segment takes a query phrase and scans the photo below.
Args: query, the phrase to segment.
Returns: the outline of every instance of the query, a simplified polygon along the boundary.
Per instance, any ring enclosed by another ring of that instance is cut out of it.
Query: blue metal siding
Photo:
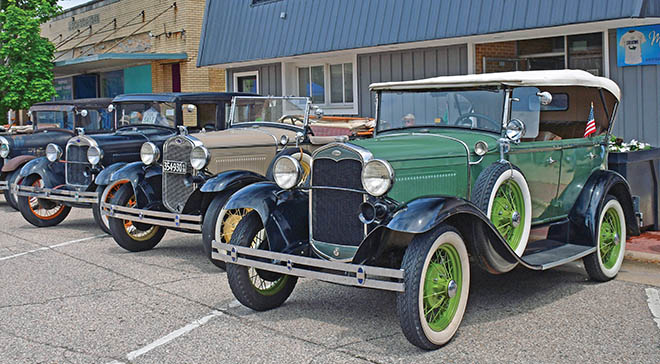
[[[625,18],[660,16],[660,0],[422,0],[284,0],[251,6],[251,0],[207,0],[198,61],[198,66],[273,58],[346,49],[519,30]],[[280,18],[280,13],[285,13],[285,19]]]
[[[616,55],[617,50],[616,31],[612,30],[609,35],[610,78],[618,84],[622,91],[622,97],[613,131],[615,135],[622,137],[627,143],[630,139],[635,139],[650,143],[655,146],[660,146],[660,65],[652,65],[625,67],[618,67]]]

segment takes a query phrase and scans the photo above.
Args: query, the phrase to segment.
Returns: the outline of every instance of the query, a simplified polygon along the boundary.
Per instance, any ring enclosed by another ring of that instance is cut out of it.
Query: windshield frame
[[[287,96],[232,96],[230,115],[228,121],[228,128],[252,126],[267,126],[280,128],[284,128],[296,131],[303,131],[308,130],[310,122],[309,117],[312,104],[311,99],[307,97]],[[234,123],[236,112],[236,101],[241,99],[248,100],[281,100],[285,101],[290,100],[305,100],[305,108],[303,118],[303,125],[299,126],[291,124],[286,124],[279,122],[265,121],[243,122]]]
[[[128,101],[113,102],[114,108],[116,131],[124,128],[139,127],[157,127],[177,130],[178,125],[182,125],[181,121],[182,117],[180,108],[182,104],[178,101],[147,100],[133,101]],[[155,104],[153,103],[162,104],[171,104],[175,106],[173,107],[174,113],[174,126],[160,124],[148,123],[140,123],[121,125],[120,122],[121,117],[119,111],[125,112],[122,105],[131,104]]]
[[[484,86],[452,88],[442,88],[391,90],[377,90],[375,96],[376,105],[377,105],[375,114],[376,124],[374,131],[374,137],[381,133],[386,134],[393,132],[401,133],[403,131],[409,130],[413,132],[418,129],[430,129],[441,130],[445,129],[456,130],[461,130],[490,133],[500,135],[504,132],[505,121],[508,116],[507,113],[511,107],[508,107],[510,95],[507,88],[500,85],[494,86],[484,85]],[[442,92],[457,92],[459,91],[496,91],[501,94],[502,99],[501,114],[500,119],[496,120],[499,128],[497,131],[491,129],[479,128],[471,128],[452,125],[416,125],[393,128],[383,130],[379,130],[379,126],[381,122],[381,106],[383,93],[396,93],[400,92],[411,93]]]

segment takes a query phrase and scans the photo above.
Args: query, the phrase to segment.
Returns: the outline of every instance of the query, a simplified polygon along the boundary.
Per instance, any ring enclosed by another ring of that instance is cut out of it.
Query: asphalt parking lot
[[[584,362],[657,363],[660,356],[660,316],[656,322],[649,306],[660,285],[660,266],[625,265],[620,279],[602,284],[591,283],[579,263],[541,273],[518,269],[503,276],[491,276],[474,269],[467,313],[456,337],[445,348],[425,353],[408,343],[401,332],[395,310],[395,295],[389,292],[345,287],[311,280],[301,280],[285,305],[269,312],[256,313],[238,304],[230,291],[225,275],[204,258],[198,236],[168,232],[163,242],[150,252],[126,253],[96,227],[89,210],[75,210],[59,227],[38,229],[28,224],[0,198],[0,280],[0,363],[207,363],[304,362],[315,363],[504,362]]]

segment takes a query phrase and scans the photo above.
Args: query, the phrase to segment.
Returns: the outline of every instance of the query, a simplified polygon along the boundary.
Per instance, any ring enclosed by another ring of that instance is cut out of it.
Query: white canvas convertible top
[[[610,92],[620,101],[621,91],[615,82],[607,78],[595,76],[585,71],[579,70],[545,70],[543,71],[520,71],[451,76],[446,76],[409,81],[375,83],[370,85],[370,90],[401,90],[435,88],[447,88],[503,85],[510,86],[578,86],[602,88]]]

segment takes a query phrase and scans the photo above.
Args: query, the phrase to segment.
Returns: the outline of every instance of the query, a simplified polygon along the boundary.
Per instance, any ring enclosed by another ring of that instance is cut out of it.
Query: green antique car
[[[280,306],[292,292],[298,277],[309,277],[341,284],[396,291],[397,309],[404,334],[411,343],[425,349],[435,349],[447,343],[457,331],[466,308],[470,284],[470,264],[475,264],[493,274],[506,273],[518,265],[535,270],[546,270],[581,258],[591,279],[605,282],[618,274],[623,258],[627,236],[640,233],[628,182],[620,175],[607,169],[607,144],[621,94],[615,82],[579,70],[514,72],[444,77],[404,82],[371,84],[377,100],[377,124],[374,139],[330,144],[313,152],[310,186],[299,186],[302,170],[297,160],[283,155],[274,164],[274,183],[259,183],[240,189],[223,208],[251,211],[236,228],[229,244],[214,242],[213,258],[227,263],[228,282],[239,302],[258,311]]]

